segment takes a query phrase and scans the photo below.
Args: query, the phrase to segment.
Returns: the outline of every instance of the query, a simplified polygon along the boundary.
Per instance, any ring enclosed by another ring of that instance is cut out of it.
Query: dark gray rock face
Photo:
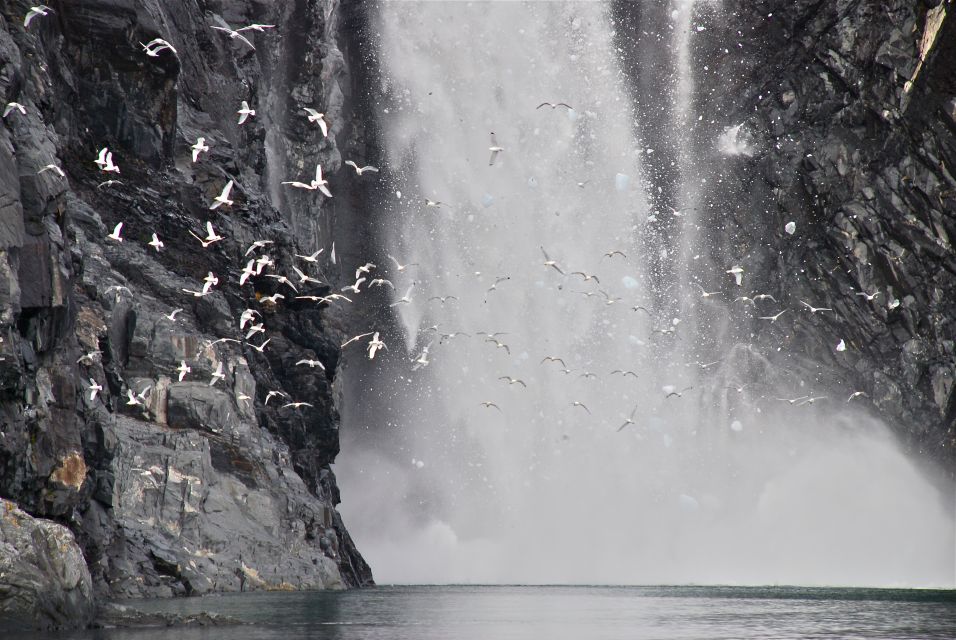
[[[741,306],[730,310],[726,339],[739,345],[741,377],[762,380],[773,371],[782,387],[827,390],[835,404],[844,406],[852,391],[866,392],[853,401],[891,421],[912,450],[938,460],[952,474],[956,468],[956,342],[956,256],[952,245],[956,214],[956,7],[950,1],[905,1],[729,0],[716,5],[697,2],[691,59],[696,82],[692,112],[707,116],[689,125],[700,173],[701,201],[698,215],[709,244],[701,247],[702,272],[721,274],[736,263],[746,271],[746,289],[737,289],[730,278],[717,283],[729,297],[767,292],[779,302],[766,310],[791,309],[771,324]],[[676,70],[640,64],[669,34],[670,17],[642,3],[617,2],[616,12],[638,103],[654,119],[651,91],[672,80]],[[674,145],[645,122],[642,133],[659,151],[654,172],[666,184],[657,204],[672,204]],[[718,137],[737,125],[735,156],[718,150]],[[707,326],[717,334],[726,318],[717,312]],[[801,301],[834,311],[809,313]],[[793,236],[784,229],[788,222],[796,223]]]
[[[110,598],[192,594],[246,588],[336,588],[371,584],[371,574],[334,508],[340,499],[330,466],[338,451],[338,416],[332,396],[343,326],[341,311],[294,298],[291,289],[264,274],[292,273],[293,255],[329,247],[333,200],[280,188],[279,181],[304,178],[321,163],[336,193],[341,158],[337,142],[349,116],[350,83],[338,45],[338,3],[333,0],[190,2],[183,0],[71,0],[22,27],[30,3],[19,0],[0,4],[0,104],[17,101],[27,112],[11,111],[0,127],[0,493],[32,515],[61,522],[77,536],[97,595]],[[249,341],[271,340],[261,354],[245,342],[238,315],[247,307],[259,310],[265,331]],[[209,27],[225,25],[274,24],[276,29],[246,33],[256,50]],[[238,274],[248,259],[269,254],[277,265],[239,287]],[[98,149],[108,146],[122,173],[106,175],[94,163]],[[304,105],[324,112],[332,128],[327,139],[305,118]],[[205,249],[189,233],[203,236],[207,219],[225,239]],[[140,44],[162,37],[177,49],[149,57]],[[272,389],[314,406],[295,409],[266,399]],[[198,299],[182,289],[199,290],[208,271],[220,279],[211,294]],[[208,209],[227,181],[233,179],[232,206]],[[190,146],[202,135],[211,149],[193,164]],[[258,114],[240,127],[236,111],[244,99]],[[299,284],[299,294],[321,295],[329,286]],[[318,263],[309,274],[326,283],[329,264]],[[281,292],[287,297],[277,305],[261,304],[258,298]],[[319,359],[326,369],[294,365],[301,359]],[[166,245],[158,252],[147,245],[154,231]],[[123,242],[105,237],[121,221]],[[244,255],[257,238],[274,243]],[[40,169],[51,163],[63,168],[65,177]],[[184,360],[192,369],[181,382],[177,369]],[[221,366],[225,377],[212,386],[211,374]],[[143,404],[128,404],[130,394],[141,396]],[[91,400],[91,381],[103,389]]]
[[[0,499],[0,632],[10,633],[39,627],[45,629],[87,624],[94,614],[92,581],[81,551],[72,534],[66,527],[47,520],[33,518],[9,501]]]

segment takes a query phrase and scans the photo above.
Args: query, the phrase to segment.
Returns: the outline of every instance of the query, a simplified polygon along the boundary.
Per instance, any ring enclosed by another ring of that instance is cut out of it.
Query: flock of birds
[[[337,293],[314,295],[298,289],[311,284],[324,285],[321,281],[309,273],[325,250],[321,248],[309,254],[294,254],[299,263],[292,266],[294,276],[273,272],[277,263],[267,252],[272,240],[256,240],[245,251],[246,264],[240,271],[238,285],[243,288],[254,277],[268,277],[286,288],[271,295],[255,295],[259,304],[274,308],[288,297],[320,303],[353,302],[346,294],[356,295],[374,287],[396,288],[393,280],[383,275],[403,274],[417,264],[402,264],[395,256],[387,255],[394,267],[380,277],[377,265],[370,262],[356,267],[354,282]],[[246,308],[237,322],[240,338],[221,338],[211,343],[230,342],[243,344],[262,354],[271,340],[252,342],[253,337],[267,332],[261,313],[256,308]],[[280,183],[290,188],[318,192],[328,199],[333,195],[318,163],[313,177],[304,180],[290,180]],[[226,26],[211,26],[217,31],[251,49],[256,47],[244,34],[251,32],[266,33],[276,25],[253,24],[236,29]],[[353,336],[340,345],[342,349],[366,339],[366,352],[370,361],[387,346],[376,330]],[[598,275],[566,269],[541,246],[542,266],[566,277],[579,276],[586,282],[601,283]],[[174,46],[161,37],[141,44],[145,56],[179,55]],[[120,175],[121,171],[109,149],[104,146],[93,161],[105,176]],[[190,230],[189,234],[205,249],[224,240],[211,221],[206,221],[203,235]],[[185,295],[200,299],[211,294],[220,281],[214,273],[209,272],[198,288],[181,288]],[[211,211],[234,205],[230,196],[235,182],[229,179],[207,208]],[[318,127],[323,137],[329,136],[329,125],[324,114],[311,107],[303,107],[304,116]],[[756,306],[778,301],[770,294],[739,295],[733,302]],[[287,399],[280,407],[296,409],[313,406],[308,402],[294,401],[281,391],[273,390],[266,393],[265,404],[275,397]],[[45,4],[30,8],[24,19],[24,26],[29,27],[32,21],[54,11]],[[190,148],[193,163],[197,163],[210,148],[204,137],[199,137]],[[492,131],[488,148],[490,167],[505,150]],[[794,406],[811,405],[827,396],[804,395],[796,398],[777,398]],[[239,126],[256,117],[256,110],[243,100],[237,111]],[[127,406],[146,405],[148,388],[137,392],[127,390]],[[412,362],[412,369],[420,369],[429,365],[430,342]],[[679,398],[695,387],[676,388],[673,384],[663,387],[665,398]],[[415,281],[389,307],[412,304]],[[359,176],[380,171],[376,166],[361,166],[350,160],[345,163]],[[739,287],[743,285],[744,268],[733,264],[726,272]],[[509,353],[510,347],[499,339],[500,333],[482,334],[484,340]],[[174,372],[181,383],[193,372],[190,365],[183,359]],[[2,117],[6,118],[15,112],[26,114],[26,107],[11,101],[4,108]],[[118,222],[107,237],[112,242],[123,243],[123,222]],[[816,306],[801,299],[800,304],[810,314],[833,312],[831,308]],[[226,375],[221,361],[208,382],[211,387],[224,380]],[[757,315],[759,320],[775,323],[789,309]],[[147,245],[157,252],[164,251],[165,244],[155,231]],[[584,295],[603,295],[605,304],[610,305],[621,301],[599,288]],[[324,370],[324,365],[316,359],[301,359],[295,365]],[[563,373],[571,373],[560,356],[547,355],[540,362],[561,364]],[[90,377],[88,390],[91,402],[104,388]],[[537,108],[573,109],[568,103],[542,102]],[[39,173],[50,171],[61,177],[67,174],[55,163],[40,168]],[[528,386],[524,380],[501,375],[498,379],[512,385]],[[467,335],[462,332],[442,333],[433,327],[443,341]],[[97,186],[101,188],[122,184],[119,179],[107,178]],[[634,424],[636,406],[617,431]],[[429,297],[443,304],[459,298],[450,295]],[[604,254],[605,258],[627,257],[622,251],[613,249]],[[576,399],[570,405],[591,414],[591,409]],[[425,198],[424,206],[440,208],[443,202]],[[872,303],[880,293],[856,292]],[[654,328],[655,332],[673,334],[677,326]],[[703,299],[719,295],[698,285]],[[176,308],[165,317],[173,323],[183,308]],[[487,399],[481,406],[501,411],[501,406]],[[633,371],[615,370],[611,373],[638,378]],[[79,361],[92,362],[97,352],[82,355]],[[787,234],[795,233],[796,223],[790,222],[784,227]],[[846,402],[867,395],[861,391],[855,391]],[[337,265],[334,242],[328,258]],[[509,277],[501,277],[490,286],[490,292]],[[842,352],[847,348],[842,339],[835,349]],[[642,306],[633,306],[632,311],[652,312]],[[742,392],[747,385],[730,387]],[[240,400],[250,401],[250,397],[240,395]]]

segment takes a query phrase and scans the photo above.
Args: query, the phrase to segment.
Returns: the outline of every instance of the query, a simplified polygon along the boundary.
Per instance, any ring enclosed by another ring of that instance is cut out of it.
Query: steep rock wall
[[[82,546],[96,592],[105,597],[135,597],[256,588],[345,587],[371,583],[371,575],[334,508],[340,499],[330,465],[338,451],[338,417],[332,396],[343,326],[342,311],[293,298],[286,286],[264,274],[239,287],[238,277],[253,239],[273,241],[248,257],[267,253],[277,262],[273,273],[292,273],[293,254],[329,248],[333,200],[286,190],[279,181],[306,178],[322,163],[334,193],[348,189],[335,174],[342,162],[336,140],[348,120],[349,79],[338,45],[338,3],[333,0],[194,2],[183,0],[73,0],[51,3],[55,13],[36,18],[26,30],[22,21],[31,3],[17,0],[0,6],[0,102],[25,105],[2,121],[0,136],[0,493],[29,513],[68,525]],[[271,341],[261,354],[244,343],[237,319],[247,306],[260,311],[266,330],[250,342]],[[210,25],[276,24],[274,31],[244,32],[256,46],[254,50]],[[109,146],[122,173],[106,176],[92,163],[99,148]],[[324,111],[332,129],[327,139],[305,118],[304,105]],[[211,212],[209,206],[228,180],[234,180],[233,205]],[[163,37],[177,49],[149,58],[139,44]],[[205,249],[188,232],[202,236],[207,219],[225,239]],[[266,399],[272,389],[315,406],[294,409]],[[209,271],[220,279],[212,294],[196,299],[182,289],[200,289]],[[211,149],[193,164],[189,145],[202,135]],[[245,99],[258,115],[239,127],[236,112]],[[329,262],[320,260],[309,274],[327,283]],[[256,300],[279,291],[287,298],[273,307]],[[321,295],[330,287],[308,282],[299,293]],[[106,238],[118,221],[124,223],[121,243]],[[159,253],[146,245],[154,231],[166,245]],[[318,359],[326,369],[294,365],[300,359]],[[143,394],[145,405],[127,405],[128,392]],[[193,370],[179,382],[177,368],[184,359]],[[39,169],[52,162],[63,168],[65,177]],[[88,389],[91,379],[104,388],[92,401]],[[220,364],[226,377],[215,385],[208,384]],[[110,176],[123,184],[101,185]]]

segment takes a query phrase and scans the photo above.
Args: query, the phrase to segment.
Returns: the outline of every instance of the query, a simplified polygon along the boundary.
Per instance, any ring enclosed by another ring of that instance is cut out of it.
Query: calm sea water
[[[234,616],[250,624],[235,627],[102,630],[29,636],[25,638],[66,638],[70,640],[353,640],[380,639],[399,640],[456,639],[519,640],[673,639],[692,640],[803,638],[956,638],[956,591],[708,587],[615,587],[403,586],[344,592],[274,593],[249,593],[200,598],[128,603],[143,610],[189,613],[208,611]]]

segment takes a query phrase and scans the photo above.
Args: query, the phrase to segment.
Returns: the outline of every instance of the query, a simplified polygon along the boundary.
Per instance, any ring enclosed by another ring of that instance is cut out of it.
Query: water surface
[[[73,640],[263,640],[386,639],[395,640],[462,639],[517,640],[592,639],[658,639],[705,640],[757,638],[956,638],[956,591],[771,587],[640,587],[395,586],[344,592],[252,593],[186,599],[136,602],[131,605],[144,610],[184,613],[217,612],[238,618],[250,624],[234,627],[95,630],[65,634],[40,634],[23,640],[55,637]]]

